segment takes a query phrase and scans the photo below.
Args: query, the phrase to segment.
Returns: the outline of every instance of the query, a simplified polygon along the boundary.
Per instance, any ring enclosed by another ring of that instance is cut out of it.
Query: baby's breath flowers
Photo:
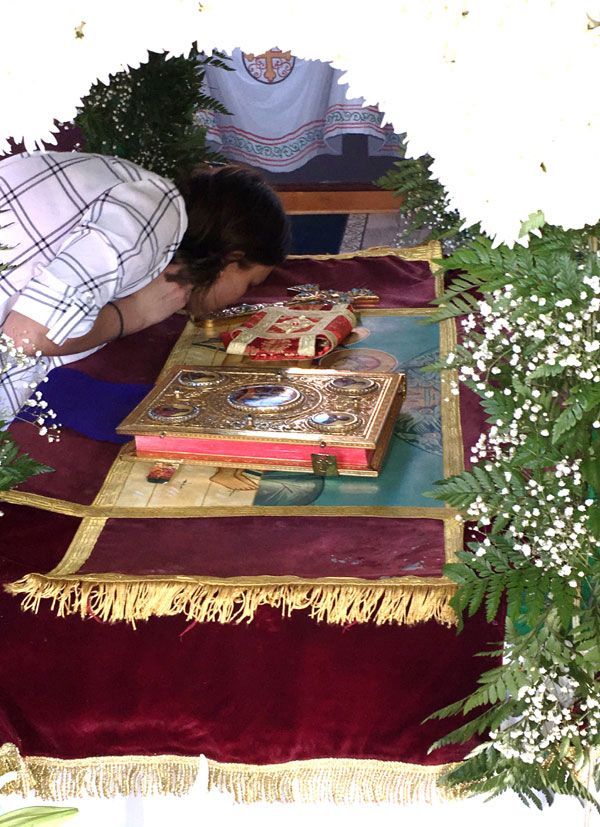
[[[594,747],[600,730],[600,692],[597,686],[583,687],[565,666],[548,663],[546,667],[540,667],[532,682],[519,688],[517,698],[522,704],[522,713],[518,718],[505,722],[489,734],[495,749],[507,759],[513,758],[529,764],[536,762],[542,765],[547,759],[547,750],[551,747],[560,752],[561,746],[576,739],[585,747]]]
[[[476,393],[487,416],[487,427],[471,448],[469,466],[462,474],[439,483],[434,495],[459,510],[458,518],[468,526],[467,546],[444,572],[459,584],[453,605],[472,614],[483,603],[491,620],[506,595],[508,614],[504,664],[481,678],[482,687],[465,702],[464,710],[491,703],[472,728],[457,730],[457,741],[489,727],[489,740],[472,754],[474,763],[463,771],[494,789],[540,790],[590,796],[576,775],[600,745],[600,693],[596,679],[600,666],[600,446],[600,257],[577,235],[546,226],[540,238],[533,239],[528,250],[493,249],[490,241],[481,238],[444,261],[444,268],[462,280],[460,290],[449,284],[437,318],[459,316],[459,344],[434,367],[452,370],[457,381],[449,381],[450,395],[467,388]]]
[[[178,179],[198,163],[226,160],[208,149],[205,138],[207,129],[194,117],[199,110],[212,114],[216,111],[227,114],[227,110],[215,99],[207,94],[204,85],[206,65],[220,67],[225,65],[220,56],[200,55],[190,43],[185,56],[168,56],[164,53],[150,53],[138,68],[126,68],[111,74],[108,86],[102,82],[95,83],[81,102],[74,124],[82,131],[86,151],[125,158],[168,178]]]
[[[60,435],[59,426],[56,422],[56,413],[50,408],[37,387],[38,383],[34,378],[41,359],[41,353],[30,356],[26,354],[21,346],[17,347],[12,339],[0,331],[0,399],[5,399],[0,414],[0,491],[6,491],[36,474],[48,472],[53,469],[38,462],[27,454],[20,453],[19,448],[12,435],[6,428],[11,421],[18,419],[32,423],[41,437],[46,437],[49,442],[59,441]],[[14,382],[24,382],[29,394],[26,399],[21,413],[15,411],[12,401],[15,397],[15,390],[19,391],[18,398],[23,398],[20,389],[15,389]],[[3,385],[9,388],[10,393],[3,392]],[[4,514],[0,510],[0,518]]]
[[[466,509],[465,518],[487,528],[499,513],[506,521],[506,531],[513,548],[539,567],[552,567],[574,587],[580,583],[572,568],[583,565],[597,540],[591,533],[587,511],[595,502],[587,497],[588,488],[581,470],[583,459],[576,445],[572,456],[563,456],[557,445],[575,406],[581,411],[589,397],[585,385],[597,386],[600,381],[600,279],[578,268],[573,272],[583,289],[574,290],[577,296],[555,300],[531,291],[515,278],[492,292],[491,299],[478,301],[478,316],[471,312],[461,323],[464,335],[459,352],[448,355],[445,364],[454,366],[459,358],[458,380],[482,395],[493,422],[471,449],[471,462],[489,472],[496,470],[505,476],[499,492],[508,499],[500,508],[479,495]],[[481,557],[487,548],[481,544],[475,553]]]
[[[4,408],[0,408],[0,423],[8,423],[14,419],[30,422],[36,427],[40,436],[46,436],[49,442],[59,441],[60,437],[59,425],[56,421],[57,415],[43,398],[42,392],[37,390],[39,383],[47,381],[46,377],[32,381],[32,376],[36,377],[36,369],[41,363],[42,354],[39,350],[32,356],[25,353],[23,346],[16,346],[14,341],[5,332],[0,332],[0,388],[5,383],[14,382],[13,376],[23,376],[22,385],[29,390],[29,395],[25,398],[22,410],[28,415],[24,416],[12,409],[9,396],[5,396]]]

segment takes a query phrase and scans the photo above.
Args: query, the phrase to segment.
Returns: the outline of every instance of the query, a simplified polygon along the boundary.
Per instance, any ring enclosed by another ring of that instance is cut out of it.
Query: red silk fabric
[[[300,337],[305,337],[321,319],[320,310],[329,311],[333,307],[329,304],[305,309],[302,319],[285,313],[285,309],[281,308],[281,315],[268,329],[264,335],[256,337],[246,345],[243,353],[255,361],[307,359],[307,355],[299,353]],[[338,315],[331,320],[325,329],[330,334],[329,338],[319,334],[313,334],[314,344],[314,352],[311,358],[319,358],[330,351],[349,335],[353,327],[349,319],[342,315]],[[225,349],[246,330],[250,330],[261,322],[265,317],[265,311],[258,311],[233,330],[220,333]],[[290,334],[285,338],[279,338],[280,334]],[[276,334],[274,338],[268,337],[271,333]],[[352,306],[347,307],[352,313]]]

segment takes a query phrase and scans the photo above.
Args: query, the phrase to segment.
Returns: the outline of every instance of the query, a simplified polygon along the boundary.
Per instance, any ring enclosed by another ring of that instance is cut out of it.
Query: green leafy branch
[[[32,476],[53,471],[53,469],[35,460],[28,453],[19,453],[20,448],[10,433],[4,430],[0,430],[0,491],[6,491],[25,481]],[[0,429],[6,423],[0,422]]]
[[[437,262],[444,276],[445,290],[435,302],[439,310],[425,323],[461,318],[462,336],[452,353],[428,368],[435,371],[450,369],[447,388],[458,394],[456,379],[478,395],[487,419],[487,430],[473,447],[471,467],[459,475],[439,482],[429,495],[457,509],[472,529],[466,546],[443,572],[458,585],[452,604],[460,619],[483,610],[490,621],[507,606],[505,642],[495,653],[503,662],[482,675],[475,692],[431,717],[464,716],[470,718],[431,748],[478,738],[484,741],[441,780],[442,784],[492,798],[510,788],[526,803],[540,807],[558,792],[597,804],[584,779],[589,768],[600,788],[600,768],[593,759],[600,742],[600,691],[595,677],[600,671],[600,548],[600,353],[600,309],[594,296],[600,297],[599,224],[572,231],[546,225],[542,212],[532,213],[521,227],[528,246],[496,247],[475,227],[464,229],[441,184],[431,176],[432,158],[402,159],[377,183],[403,197],[401,209],[411,220],[410,230],[429,228],[429,238],[453,239],[454,253]]]
[[[463,228],[464,222],[457,211],[450,209],[448,195],[439,181],[432,176],[431,169],[433,159],[426,154],[416,159],[403,157],[396,161],[391,169],[374,183],[382,188],[393,191],[396,196],[403,199],[399,205],[399,211],[407,216],[409,223],[407,230],[410,234],[426,228],[429,232],[425,240],[442,239],[452,239],[453,243],[460,245],[472,240],[479,232],[479,227]],[[399,148],[400,155],[404,156],[406,149],[405,141]]]
[[[78,111],[74,122],[84,133],[84,149],[89,152],[118,156],[132,161],[161,175],[175,179],[184,176],[195,164],[214,161],[223,162],[222,156],[209,150],[206,143],[206,128],[197,124],[197,115],[200,110],[230,114],[220,102],[205,93],[204,87],[206,67],[211,66],[227,71],[232,70],[225,55],[216,51],[211,55],[201,54],[194,47],[187,56],[167,57],[165,53],[149,53],[148,61],[136,68],[111,75],[108,86],[100,82],[93,85]]]
[[[511,621],[507,620],[507,640],[514,642],[504,649],[505,659],[503,664],[485,672],[480,677],[477,690],[468,697],[433,714],[430,718],[445,718],[461,714],[467,717],[474,709],[485,707],[484,711],[433,744],[430,751],[452,743],[461,743],[488,733],[509,733],[521,723],[525,706],[523,700],[532,685],[543,677],[550,663],[558,663],[573,670],[572,661],[573,648],[552,605],[548,605],[533,628],[526,632],[519,631]],[[470,795],[485,794],[492,798],[508,789],[515,791],[524,803],[540,806],[542,796],[551,803],[556,793],[571,795],[598,805],[592,793],[581,780],[591,758],[590,750],[585,748],[576,734],[553,743],[542,761],[524,761],[504,756],[495,748],[494,741],[481,744],[471,751],[460,765],[446,774],[440,781],[445,785],[457,787]],[[574,671],[583,685],[589,679],[589,673],[579,662]],[[489,657],[490,652],[482,652],[482,656]],[[598,668],[598,660],[594,660],[594,667]],[[593,623],[598,623],[597,613]],[[588,629],[586,635],[594,634]]]
[[[51,824],[57,827],[74,816],[79,812],[76,808],[59,807],[49,806],[33,806],[15,810],[0,816],[0,827],[36,827],[43,825]]]
[[[545,802],[552,804],[556,794],[573,796],[583,801],[588,801],[600,811],[596,799],[581,780],[581,770],[576,770],[574,764],[559,755],[553,756],[543,766],[502,758],[491,745],[485,744],[472,751],[461,764],[441,777],[440,783],[449,787],[457,787],[471,795],[486,795],[488,801],[508,790],[512,790],[526,806],[533,805],[542,810]]]
[[[532,237],[528,248],[495,248],[482,236],[439,263],[448,283],[432,321],[461,316],[462,338],[451,354],[430,367],[435,370],[452,369],[460,382],[478,394],[489,428],[474,448],[471,467],[456,476],[440,481],[429,495],[459,510],[472,527],[471,539],[443,573],[458,585],[451,604],[460,618],[484,611],[490,622],[507,605],[504,663],[482,675],[475,693],[437,713],[441,717],[484,710],[435,744],[462,743],[476,736],[485,740],[442,783],[493,796],[511,788],[527,803],[540,804],[542,794],[549,800],[559,791],[592,802],[595,794],[582,782],[582,772],[593,765],[593,752],[600,743],[599,698],[596,676],[600,668],[599,564],[600,508],[592,493],[600,490],[599,444],[600,356],[596,343],[600,330],[598,257],[589,244],[590,227],[578,234],[545,226],[539,237]]]

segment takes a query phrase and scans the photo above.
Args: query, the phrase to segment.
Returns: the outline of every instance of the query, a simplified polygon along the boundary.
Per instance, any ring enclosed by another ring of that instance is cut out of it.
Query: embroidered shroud
[[[57,461],[55,444],[48,446],[18,425],[18,440],[40,460],[56,468],[56,473],[32,478],[19,490],[2,495],[6,500],[80,518],[81,522],[59,565],[45,575],[39,568],[10,585],[11,592],[24,595],[23,608],[37,610],[45,597],[59,614],[92,612],[103,619],[137,621],[157,615],[181,614],[193,620],[250,621],[262,604],[273,605],[285,613],[306,609],[313,618],[331,623],[366,622],[412,624],[432,619],[448,624],[456,622],[449,601],[456,587],[441,572],[462,545],[462,528],[454,510],[422,495],[437,479],[460,472],[463,465],[461,410],[469,445],[480,434],[483,416],[477,401],[464,392],[459,398],[449,392],[454,373],[424,374],[420,368],[452,349],[456,333],[453,319],[434,326],[421,324],[435,309],[426,306],[436,293],[428,261],[439,254],[438,245],[402,251],[378,248],[353,256],[327,257],[323,260],[292,259],[252,296],[281,301],[288,286],[311,279],[335,290],[369,286],[381,296],[381,307],[364,310],[361,325],[344,344],[324,356],[318,364],[344,370],[406,371],[408,394],[393,432],[387,461],[379,478],[342,478],[205,467],[184,462],[166,486],[147,483],[153,461],[133,457],[128,445],[118,454],[114,446],[83,439],[65,429],[58,450],[69,455],[69,464]],[[105,379],[149,379],[159,352],[145,334],[136,352],[127,341],[127,359],[108,357],[119,350],[117,342],[79,365]],[[164,366],[163,374],[177,364],[216,366],[247,358],[224,354],[220,339],[188,323]],[[101,410],[101,397],[96,398],[94,410]]]

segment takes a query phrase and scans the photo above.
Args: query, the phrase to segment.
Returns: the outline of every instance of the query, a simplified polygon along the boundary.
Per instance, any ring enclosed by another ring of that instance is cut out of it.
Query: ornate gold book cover
[[[328,474],[378,475],[392,429],[406,392],[405,374],[357,373],[318,368],[280,368],[265,366],[223,366],[207,369],[190,366],[176,366],[150,393],[120,425],[117,432],[134,436],[136,456],[179,459],[213,465],[233,465],[246,468],[294,470]]]

